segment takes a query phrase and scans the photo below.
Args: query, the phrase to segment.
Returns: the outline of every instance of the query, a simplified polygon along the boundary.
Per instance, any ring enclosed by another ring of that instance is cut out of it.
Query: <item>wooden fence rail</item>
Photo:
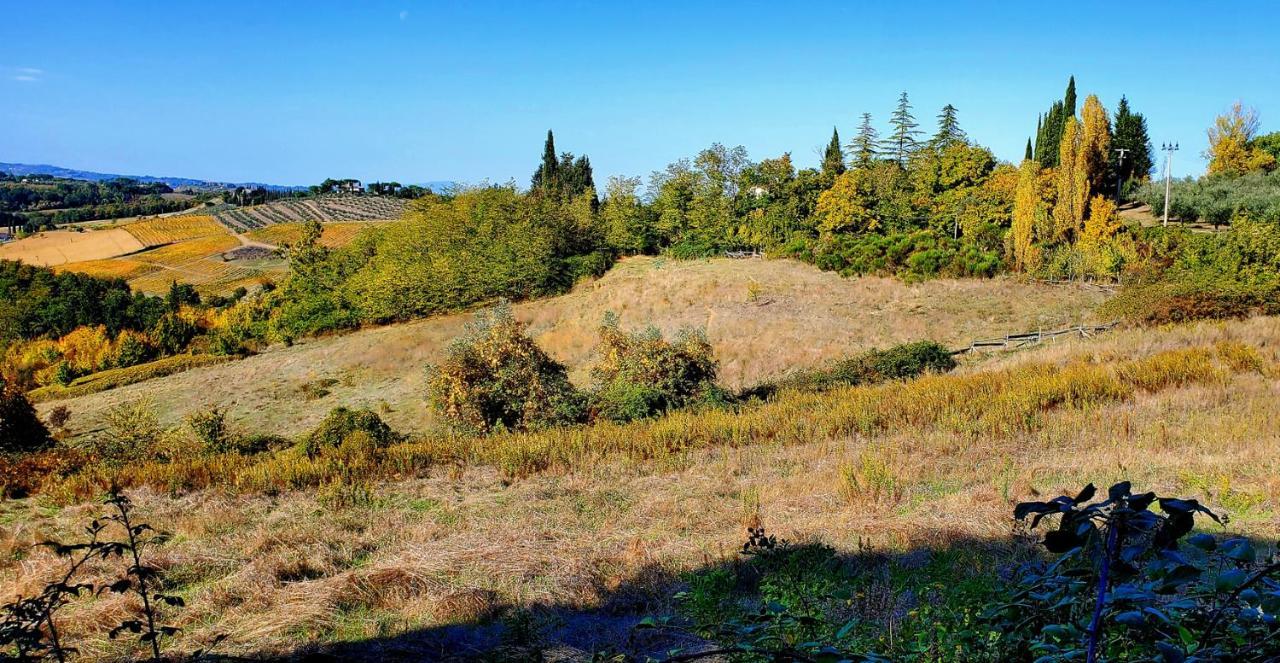
[[[999,338],[975,340],[966,347],[951,351],[953,354],[961,354],[990,349],[1013,349],[1037,344],[1067,336],[1076,336],[1080,338],[1087,338],[1100,333],[1108,331],[1116,326],[1118,322],[1112,322],[1100,325],[1079,325],[1064,329],[1047,331],[1041,330],[1015,334],[1009,334]]]

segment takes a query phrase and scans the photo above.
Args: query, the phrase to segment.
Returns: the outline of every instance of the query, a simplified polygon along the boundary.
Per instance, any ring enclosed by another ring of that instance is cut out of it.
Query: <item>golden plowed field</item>
[[[18,261],[32,265],[50,267],[76,262],[100,260],[142,251],[146,246],[122,227],[86,232],[62,231],[51,231],[39,233],[31,237],[0,245],[0,259]]]
[[[154,265],[129,258],[119,257],[107,259],[72,263],[56,266],[55,271],[59,273],[71,271],[101,278],[118,278],[131,279],[154,271],[161,268]]]
[[[219,254],[239,246],[239,241],[234,237],[224,233],[216,235],[210,235],[163,246],[146,252],[136,257],[141,261],[159,265],[163,267],[178,267],[195,260]]]
[[[211,235],[225,235],[227,231],[210,216],[200,216],[192,215],[150,219],[130,224],[123,228],[147,247],[169,244]]]

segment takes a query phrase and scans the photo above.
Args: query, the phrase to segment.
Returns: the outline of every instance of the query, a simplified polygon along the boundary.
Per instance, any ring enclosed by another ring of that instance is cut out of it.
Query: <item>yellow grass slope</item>
[[[36,266],[50,267],[85,261],[96,261],[134,253],[144,249],[145,245],[122,227],[84,232],[62,231],[42,232],[27,238],[0,245],[0,259],[17,261]]]
[[[568,295],[522,304],[515,309],[542,347],[569,367],[575,382],[585,384],[598,338],[596,329],[606,312],[618,312],[626,329],[653,323],[668,334],[683,326],[705,327],[721,364],[722,383],[732,387],[746,386],[786,371],[879,346],[929,338],[952,345],[987,336],[1086,319],[1103,297],[1097,292],[1003,280],[940,280],[911,285],[887,278],[846,279],[794,261],[726,260],[683,262],[651,258],[627,258],[601,279],[582,284]],[[145,398],[153,400],[167,423],[177,423],[192,411],[213,406],[225,407],[236,424],[248,431],[295,435],[315,425],[333,406],[378,408],[392,425],[402,430],[423,430],[433,423],[425,402],[425,367],[441,358],[449,341],[461,333],[471,314],[457,314],[308,341],[225,365],[204,368],[65,402],[74,413],[71,430],[79,436],[99,428],[104,413],[113,405]],[[323,382],[327,396],[307,400],[302,387]]]
[[[188,651],[218,632],[237,634],[223,649],[229,654],[287,652],[315,641],[356,641],[463,623],[492,614],[502,606],[561,605],[581,609],[659,611],[679,571],[736,558],[746,526],[763,524],[770,532],[793,541],[817,538],[845,552],[918,550],[968,539],[1004,541],[1011,535],[1010,514],[1016,501],[1076,492],[1085,483],[1132,479],[1138,489],[1197,498],[1232,517],[1228,530],[1273,540],[1280,532],[1274,511],[1280,499],[1279,319],[1259,319],[1124,332],[1018,353],[917,384],[873,387],[871,392],[926,391],[930,383],[959,383],[1003,370],[1084,363],[1131,373],[1127,379],[1140,386],[1126,397],[1077,403],[1068,399],[1042,409],[1034,426],[975,432],[944,417],[874,432],[818,429],[785,445],[763,440],[740,446],[707,446],[641,463],[617,457],[507,482],[490,466],[442,467],[424,477],[376,484],[364,502],[341,505],[325,489],[258,496],[206,491],[175,497],[165,490],[135,492],[141,514],[175,535],[154,557],[188,589],[179,638]],[[4,506],[5,519],[23,524],[0,543],[3,595],[36,592],[61,564],[50,551],[29,547],[46,536],[76,536],[92,509],[45,510],[38,502]],[[68,629],[93,631],[85,652],[92,661],[123,658],[123,640],[109,641],[96,626],[126,608],[126,598],[109,596],[92,603]],[[594,633],[600,647],[623,641],[628,629]],[[578,647],[589,647],[597,621],[573,634]],[[419,654],[428,659],[448,652],[423,641]],[[800,425],[823,415],[812,410],[795,415]],[[1211,356],[1208,364],[1180,359]]]

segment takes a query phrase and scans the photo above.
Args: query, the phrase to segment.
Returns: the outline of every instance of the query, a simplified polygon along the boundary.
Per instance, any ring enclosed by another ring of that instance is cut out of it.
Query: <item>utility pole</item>
[[[1167,227],[1169,215],[1169,207],[1171,184],[1171,165],[1173,152],[1178,151],[1179,147],[1178,143],[1170,144],[1166,143],[1162,145],[1162,150],[1166,152],[1167,156],[1166,163],[1166,186],[1164,202],[1163,227]]]
[[[1123,179],[1122,175],[1123,171],[1123,161],[1126,154],[1131,149],[1127,148],[1115,148],[1114,151],[1118,153],[1118,158],[1116,170],[1117,181],[1116,192],[1116,200],[1117,208],[1121,203],[1122,189]]]

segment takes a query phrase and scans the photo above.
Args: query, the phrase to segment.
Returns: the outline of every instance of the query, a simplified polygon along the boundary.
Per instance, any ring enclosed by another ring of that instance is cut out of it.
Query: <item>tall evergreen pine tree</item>
[[[833,126],[833,132],[830,141],[825,149],[822,164],[822,172],[833,177],[842,174],[845,170],[844,156],[841,145],[837,129]]]
[[[1032,142],[1030,137],[1028,137],[1026,145],[1025,152],[1024,160],[1033,160],[1033,149]]]
[[[890,118],[891,132],[885,143],[886,151],[890,152],[900,167],[904,167],[909,157],[918,148],[920,132],[918,128],[918,124],[912,114],[907,92],[903,91],[900,96],[897,106]]]
[[[951,104],[947,104],[938,115],[938,131],[931,140],[932,145],[944,147],[953,143],[966,141],[967,137],[959,125],[957,117],[958,109]]]
[[[863,113],[858,133],[848,146],[851,157],[855,166],[861,168],[869,167],[875,159],[878,153],[879,140],[878,133],[872,123],[872,117],[870,113]]]
[[[1122,165],[1116,166],[1114,160],[1111,176],[1111,182],[1114,187],[1117,178],[1124,183],[1149,177],[1153,166],[1152,148],[1147,131],[1145,117],[1140,113],[1132,112],[1126,97],[1122,96],[1114,116],[1114,134],[1111,147],[1127,149]]]
[[[1037,123],[1035,135],[1034,151],[1030,157],[1038,160],[1043,151],[1043,147],[1042,143],[1043,137],[1043,113],[1037,116]]]

